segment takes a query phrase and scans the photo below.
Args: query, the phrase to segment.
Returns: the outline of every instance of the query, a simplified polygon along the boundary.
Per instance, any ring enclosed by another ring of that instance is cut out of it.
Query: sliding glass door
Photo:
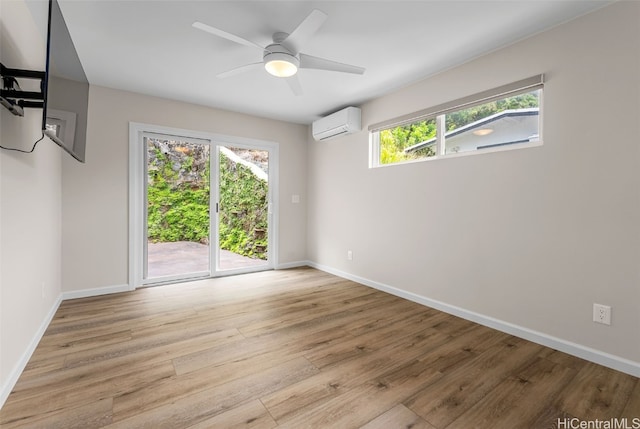
[[[131,138],[137,138],[130,151],[132,162],[130,192],[131,217],[134,221],[131,235],[141,239],[130,241],[131,267],[130,276],[134,285],[149,285],[182,281],[263,270],[274,267],[275,242],[273,206],[277,163],[277,146],[271,143],[184,132],[161,132],[157,127],[135,124]]]

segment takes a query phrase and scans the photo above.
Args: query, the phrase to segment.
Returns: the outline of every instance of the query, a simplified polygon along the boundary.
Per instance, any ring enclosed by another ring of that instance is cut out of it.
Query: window
[[[400,163],[467,152],[477,152],[507,148],[530,146],[540,141],[540,124],[543,77],[541,75],[488,91],[368,127],[371,133],[371,167]]]

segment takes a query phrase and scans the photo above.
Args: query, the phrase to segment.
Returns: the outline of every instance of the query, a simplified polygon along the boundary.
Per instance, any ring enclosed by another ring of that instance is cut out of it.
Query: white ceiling
[[[446,0],[414,1],[294,1],[83,0],[59,0],[68,27],[89,81],[93,84],[297,123],[306,123],[346,106],[355,105],[449,68],[603,6],[611,1],[532,0],[468,1]],[[329,15],[324,24],[301,51],[305,53],[367,68],[364,75],[358,75],[303,69],[298,74],[305,94],[295,97],[285,81],[267,74],[263,68],[257,67],[248,72],[223,79],[216,78],[216,74],[263,59],[260,50],[235,43],[192,28],[193,21],[200,21],[263,45],[269,44],[275,31],[291,32],[315,7]]]

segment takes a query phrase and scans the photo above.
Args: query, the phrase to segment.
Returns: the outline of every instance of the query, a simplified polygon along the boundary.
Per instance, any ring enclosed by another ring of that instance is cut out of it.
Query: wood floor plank
[[[273,419],[264,407],[259,400],[254,400],[208,419],[204,420],[199,423],[189,427],[188,429],[209,429],[213,428],[236,429],[270,429],[276,427],[277,423]]]
[[[226,344],[219,347],[211,347],[205,350],[184,354],[173,359],[177,374],[181,375],[210,366],[217,366],[229,362],[242,360],[254,356],[263,356],[268,359],[273,352],[277,355],[283,351],[289,354],[302,353],[319,345],[330,344],[335,341],[341,341],[350,336],[346,331],[334,328],[322,329],[322,325],[318,325],[311,330],[301,330],[297,335],[290,332],[280,332],[260,337],[243,338],[232,344]]]
[[[196,312],[191,308],[175,308],[175,303],[163,303],[152,306],[140,305],[139,308],[132,308],[128,310],[125,305],[121,310],[97,315],[91,318],[83,318],[80,320],[66,320],[63,322],[50,325],[46,332],[47,336],[50,335],[69,332],[74,333],[89,330],[94,336],[98,328],[103,328],[126,327],[125,329],[132,328],[130,322],[134,320],[138,322],[145,320],[153,320],[158,313],[168,312],[173,312],[182,313],[186,311],[192,313]]]
[[[406,406],[427,421],[437,427],[445,427],[473,406],[504,380],[506,376],[520,367],[536,358],[543,347],[527,341],[511,338],[507,341],[500,342],[471,360],[446,377],[420,391],[404,402]]]
[[[123,418],[134,414],[142,408],[150,408],[156,404],[191,394],[245,377],[264,372],[276,366],[281,362],[302,356],[304,351],[298,349],[302,346],[292,343],[292,347],[281,347],[269,348],[266,343],[260,343],[257,348],[253,343],[253,337],[249,339],[225,346],[211,348],[206,355],[208,359],[205,364],[198,359],[198,365],[194,366],[192,361],[187,360],[185,368],[175,363],[179,358],[174,360],[174,367],[178,369],[176,377],[156,382],[145,387],[116,397],[114,401],[114,411]],[[316,342],[319,338],[338,338],[346,333],[339,331],[330,330],[317,334],[320,337],[309,339]],[[195,355],[202,356],[201,352]]]
[[[88,321],[75,325],[72,323],[56,329],[49,329],[41,341],[43,345],[50,344],[60,344],[71,341],[79,341],[90,338],[94,338],[101,335],[107,335],[114,332],[126,330],[134,331],[136,329],[142,330],[149,327],[166,326],[181,321],[186,320],[197,315],[196,311],[190,308],[188,309],[182,309],[165,311],[160,309],[154,314],[147,311],[138,314],[134,314],[124,317],[112,317],[100,320],[98,323],[92,323]]]
[[[103,347],[109,345],[113,345],[126,342],[132,340],[132,330],[123,330],[76,340],[53,343],[50,342],[39,345],[39,346],[30,359],[30,363],[34,364],[42,360],[49,360],[56,357]]]
[[[256,277],[256,273],[247,275],[245,280],[230,285],[220,282],[212,292],[211,288],[205,292],[198,288],[196,296],[185,298],[179,287],[172,287],[176,292],[170,296],[172,300],[176,299],[186,302],[197,311],[210,314],[212,310],[222,317],[232,316],[237,312],[249,312],[266,308],[272,308],[278,305],[302,301],[299,293],[301,284],[304,283],[305,297],[343,290],[350,290],[360,294],[372,292],[356,284],[347,282],[329,275],[310,276],[301,269],[300,276],[293,277],[289,276],[280,281],[279,276],[272,279],[261,277]],[[254,281],[258,284],[269,284],[268,288],[256,287]],[[216,280],[226,280],[232,277]]]
[[[320,298],[315,297],[304,303],[298,303],[283,307],[278,308],[279,316],[276,320],[272,316],[272,311],[270,308],[268,316],[257,322],[244,326],[239,330],[246,336],[252,336],[263,335],[270,332],[291,326],[319,317],[334,313],[338,309],[341,311],[346,311],[371,303],[378,304],[389,299],[374,293],[370,293],[358,296],[354,296],[352,292],[348,292],[336,293]]]
[[[72,408],[120,395],[129,392],[142,390],[147,386],[176,375],[170,361],[166,361],[159,364],[146,366],[142,368],[132,367],[128,373],[120,374],[80,386],[71,383],[65,388],[57,389],[53,391],[45,390],[38,394],[21,399],[19,396],[13,395],[7,400],[0,414],[0,428],[5,424],[19,421],[25,423],[38,419],[43,414],[50,414]]]
[[[562,365],[562,366],[575,369],[577,371],[581,370],[589,362],[585,360],[578,357],[569,355],[569,354],[545,347],[542,350],[539,356],[558,364]]]
[[[298,268],[182,283],[63,302],[0,412],[0,427],[5,428],[269,428],[415,428],[437,429],[478,428],[558,428],[558,419],[603,420],[614,418],[640,418],[639,379],[311,268]]]
[[[29,361],[21,375],[21,379],[27,379],[30,377],[39,377],[54,371],[63,369],[66,358],[66,355],[59,355],[61,356],[47,357],[40,358],[39,360]]]
[[[215,325],[210,325],[201,321],[193,322],[189,321],[185,323],[179,323],[169,332],[156,331],[143,335],[136,335],[125,341],[116,342],[107,346],[80,351],[70,354],[65,361],[65,367],[70,368],[90,364],[105,360],[109,360],[120,357],[139,353],[169,345],[185,339],[195,339],[201,336],[214,335],[222,335],[231,337],[239,335],[236,329],[229,329],[222,331]]]
[[[533,428],[556,429],[571,427],[572,422],[580,422],[575,417],[559,409],[554,405],[550,405],[544,407],[539,415],[530,423],[529,427]]]
[[[114,412],[121,418],[131,417],[144,408],[151,408],[158,404],[163,404],[175,398],[192,394],[234,381],[240,378],[263,373],[266,369],[276,366],[280,363],[292,358],[288,353],[283,353],[279,356],[272,354],[266,360],[264,356],[258,356],[231,362],[218,366],[210,366],[179,376],[175,375],[165,379],[159,379],[141,388],[123,392],[114,397]]]
[[[26,419],[12,423],[2,424],[2,429],[10,429],[23,427],[49,429],[90,429],[103,427],[111,423],[112,419],[112,398],[108,398],[77,407],[69,407],[56,412],[44,413],[36,417]]]
[[[577,371],[562,366],[542,358],[537,358],[532,364],[500,383],[495,389],[458,418],[450,425],[454,427],[475,428],[484,428],[489,427],[511,429],[521,428],[526,429],[531,428],[532,423],[549,407],[559,391],[575,377]],[[535,402],[531,402],[531,398],[536,398]]]
[[[367,331],[358,335],[354,335],[352,331],[348,331],[352,338],[346,338],[342,341],[332,344],[318,347],[305,353],[305,357],[319,368],[323,368],[341,361],[346,360],[361,355],[365,352],[369,352],[380,349],[380,348],[401,340],[405,337],[414,335],[424,331],[429,328],[430,320],[436,316],[425,317],[423,312],[416,313],[408,312],[394,319],[389,319],[385,320],[386,324],[377,329]],[[413,329],[407,329],[407,325],[413,326]],[[443,333],[442,337],[448,338]]]
[[[630,419],[635,418],[640,419],[640,381],[637,381],[634,389],[631,393],[627,403],[621,415]]]
[[[209,323],[220,328],[240,328],[245,336],[253,336],[262,335],[290,325],[285,323],[279,324],[277,320],[281,314],[283,318],[296,304],[299,308],[303,306],[312,307],[315,303],[314,298],[319,296],[320,287],[315,288],[309,295],[309,302],[302,301],[297,293],[291,292],[274,296],[265,296],[261,299],[235,300],[231,302],[202,303],[194,305],[194,310],[203,317],[207,318]],[[340,289],[331,288],[322,292],[330,295]],[[325,315],[333,313],[335,309],[326,307],[323,310]],[[363,295],[362,289],[357,289],[358,294]],[[354,292],[350,292],[350,296],[354,296]],[[306,311],[302,307],[299,311]],[[246,328],[250,326],[255,329]],[[346,288],[352,290],[356,288]]]
[[[380,411],[400,402],[410,390],[431,382],[441,376],[438,371],[425,369],[425,371],[421,371],[419,377],[413,376],[414,383],[408,384],[404,386],[400,385],[391,387],[384,383],[380,382],[361,385],[347,391],[335,398],[323,403],[317,407],[290,420],[277,421],[280,428],[289,428],[293,429],[306,428],[357,428],[367,423],[376,417]],[[376,403],[376,407],[371,407],[372,403]],[[420,366],[414,362],[412,366]],[[421,379],[421,383],[416,382]]]
[[[236,330],[218,332],[166,345],[138,353],[121,356],[108,360],[71,368],[64,368],[29,379],[19,379],[11,394],[19,398],[30,397],[43,392],[54,392],[66,388],[70,385],[80,388],[113,376],[124,375],[130,372],[132,368],[147,366],[170,360],[185,353],[194,352],[238,340],[242,337]]]
[[[430,328],[414,336],[379,350],[371,352],[350,362],[338,362],[335,366],[326,368],[319,374],[261,399],[277,422],[293,427],[297,424],[304,424],[304,420],[311,415],[316,416],[313,425],[345,425],[356,427],[367,422],[362,420],[358,423],[347,421],[323,421],[319,414],[325,411],[332,413],[327,407],[337,407],[336,413],[349,412],[341,407],[354,401],[356,408],[361,395],[376,395],[380,388],[392,384],[398,384],[399,375],[412,374],[406,368],[437,368],[436,373],[432,374],[435,380],[451,368],[473,357],[474,343],[491,342],[490,335],[502,339],[502,334],[477,326],[469,337],[452,338]],[[413,392],[408,386],[415,386],[408,384],[401,389],[393,390],[405,399]],[[418,382],[423,382],[427,385],[434,381],[429,378],[422,377]],[[377,406],[381,405],[381,401],[375,401]],[[367,416],[370,420],[377,414]]]
[[[340,315],[356,315],[360,312],[371,308],[375,308],[379,307],[384,298],[376,294],[371,294],[355,297],[349,294],[352,298],[333,303],[333,305],[314,308],[314,310],[303,309],[293,314],[288,315],[282,314],[279,316],[277,321],[273,321],[268,323],[262,322],[257,325],[244,327],[240,331],[243,335],[250,336],[264,335],[279,330],[295,327],[301,324],[310,324],[312,320],[321,321],[334,318]],[[357,317],[351,318],[356,319]]]
[[[433,358],[418,360],[411,360],[405,364],[347,391],[309,410],[290,419],[275,419],[281,428],[357,428],[367,423],[379,415],[380,410],[388,409],[401,402],[413,393],[440,378],[449,370],[469,358],[471,353],[455,348],[447,353],[429,353]]]
[[[140,406],[136,414],[121,421],[118,413],[114,413],[112,428],[164,428],[171,429],[191,426],[213,417],[235,406],[255,399],[316,373],[319,371],[304,358],[297,358],[266,370],[258,375],[252,375],[235,380],[229,383],[175,399],[170,398],[162,404],[155,403],[151,408]]]
[[[605,420],[611,419],[621,415],[636,384],[636,380],[617,371],[594,364],[589,362],[580,370],[571,385],[567,385],[563,396],[558,400],[557,407],[562,410],[582,420],[594,420],[598,418]]]
[[[361,427],[360,429],[392,429],[396,428],[415,429],[438,429],[425,421],[403,405],[402,404],[398,404],[383,414]]]
[[[262,401],[274,418],[278,421],[289,419],[338,396],[375,378],[423,355],[430,350],[434,350],[446,343],[451,338],[439,333],[428,329],[413,336],[402,338],[397,342],[380,349],[365,351],[359,356],[354,356],[350,359],[340,361],[331,367],[324,368],[320,373],[291,385],[269,395],[262,397]]]

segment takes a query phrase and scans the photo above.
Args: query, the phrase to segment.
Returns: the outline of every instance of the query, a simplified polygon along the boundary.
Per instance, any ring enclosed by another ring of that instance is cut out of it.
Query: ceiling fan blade
[[[261,62],[256,62],[258,63],[253,63],[244,65],[227,71],[221,73],[215,76],[218,78],[225,78],[239,74],[249,71],[256,66],[261,66],[264,64]]]
[[[300,68],[316,69],[356,74],[364,74],[365,68],[337,62],[304,54],[300,54]]]
[[[295,96],[300,96],[304,93],[303,92],[299,79],[297,75],[293,75],[293,76],[286,78],[285,79]]]
[[[246,46],[259,48],[260,49],[265,49],[257,44],[251,41],[247,40],[243,38],[203,23],[196,21],[191,25],[195,28],[226,39]]]
[[[295,54],[299,53],[302,47],[324,23],[327,17],[325,13],[319,10],[314,9],[298,26],[282,43],[288,50]]]

